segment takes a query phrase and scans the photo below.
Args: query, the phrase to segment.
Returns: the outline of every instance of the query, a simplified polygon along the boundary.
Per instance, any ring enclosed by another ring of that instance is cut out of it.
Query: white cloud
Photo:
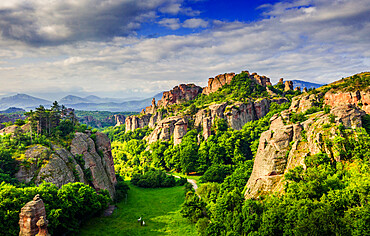
[[[208,26],[208,22],[202,19],[198,18],[193,18],[185,20],[183,24],[181,25],[185,28],[206,28]]]
[[[180,22],[178,18],[163,18],[165,19],[161,19],[158,23],[160,25],[164,27],[169,28],[173,30],[176,30],[180,28]]]
[[[169,89],[180,83],[194,82],[200,85],[206,85],[208,77],[227,72],[246,70],[268,76],[275,82],[282,76],[287,80],[299,79],[315,82],[327,83],[358,72],[369,70],[370,52],[370,18],[370,6],[365,4],[367,0],[352,1],[313,1],[309,4],[305,1],[294,1],[289,4],[280,3],[266,8],[269,18],[254,23],[232,22],[212,22],[213,28],[195,34],[180,36],[171,35],[155,38],[141,38],[133,36],[116,36],[110,41],[91,41],[35,48],[26,46],[16,41],[0,40],[0,93],[40,91],[50,88],[59,88],[64,91],[78,91],[86,93],[92,93],[103,96],[145,95]],[[169,27],[179,27],[177,18],[166,23]],[[339,9],[341,13],[332,13],[334,9]]]

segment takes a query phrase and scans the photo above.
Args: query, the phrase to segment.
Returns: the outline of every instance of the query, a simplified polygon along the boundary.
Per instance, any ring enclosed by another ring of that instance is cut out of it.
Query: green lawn
[[[180,213],[181,205],[184,200],[184,187],[163,188],[151,189],[140,188],[129,184],[130,188],[126,204],[125,200],[117,204],[118,208],[114,212],[112,216],[106,217],[100,217],[94,218],[85,223],[82,227],[79,235],[146,235],[196,235],[196,231],[195,226],[182,217]],[[136,220],[141,216],[148,226],[142,227]]]

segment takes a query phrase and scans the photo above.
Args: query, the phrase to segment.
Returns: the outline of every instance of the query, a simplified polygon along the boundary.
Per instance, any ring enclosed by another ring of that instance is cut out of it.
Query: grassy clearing
[[[180,173],[173,171],[169,172],[167,172],[173,175],[176,175],[184,178],[193,179],[195,180],[198,186],[198,188],[201,183],[200,180],[201,175],[188,175]]]
[[[79,235],[131,235],[196,235],[196,231],[195,226],[182,217],[180,213],[181,205],[184,200],[184,187],[161,188],[151,189],[140,188],[129,184],[130,189],[128,196],[127,203],[123,201],[117,204],[118,209],[116,209],[112,216],[106,217],[100,217],[94,218],[85,223],[82,227]],[[136,221],[141,215],[148,226],[143,227]]]

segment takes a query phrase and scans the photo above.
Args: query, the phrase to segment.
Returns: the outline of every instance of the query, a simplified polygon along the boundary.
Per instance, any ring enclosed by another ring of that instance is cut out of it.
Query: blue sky
[[[256,1],[184,0],[70,0],[61,1],[35,0],[1,0],[0,8],[0,97],[16,93],[26,93],[49,99],[58,99],[68,94],[84,96],[89,95],[96,95],[104,97],[147,97],[161,91],[168,90],[181,83],[195,83],[204,87],[209,77],[222,73],[246,70],[270,77],[273,83],[282,77],[286,80],[300,79],[312,82],[327,83],[363,71],[369,71],[370,63],[370,5],[368,0],[324,0]]]

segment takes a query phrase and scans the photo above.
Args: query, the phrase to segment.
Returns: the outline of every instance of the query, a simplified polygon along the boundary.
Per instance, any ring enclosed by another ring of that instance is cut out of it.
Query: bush
[[[175,178],[174,176],[168,175],[163,171],[156,169],[151,169],[143,174],[139,173],[133,174],[131,181],[131,183],[137,186],[145,188],[149,188],[168,187],[179,186],[183,185],[187,182],[185,178]]]
[[[129,187],[125,182],[124,180],[120,175],[116,174],[117,183],[115,187],[116,192],[115,195],[115,200],[116,202],[120,202],[126,195],[128,192],[130,188]]]
[[[222,183],[227,176],[227,175],[231,174],[231,173],[228,167],[224,165],[212,165],[204,174],[200,179],[201,182],[215,182]]]

